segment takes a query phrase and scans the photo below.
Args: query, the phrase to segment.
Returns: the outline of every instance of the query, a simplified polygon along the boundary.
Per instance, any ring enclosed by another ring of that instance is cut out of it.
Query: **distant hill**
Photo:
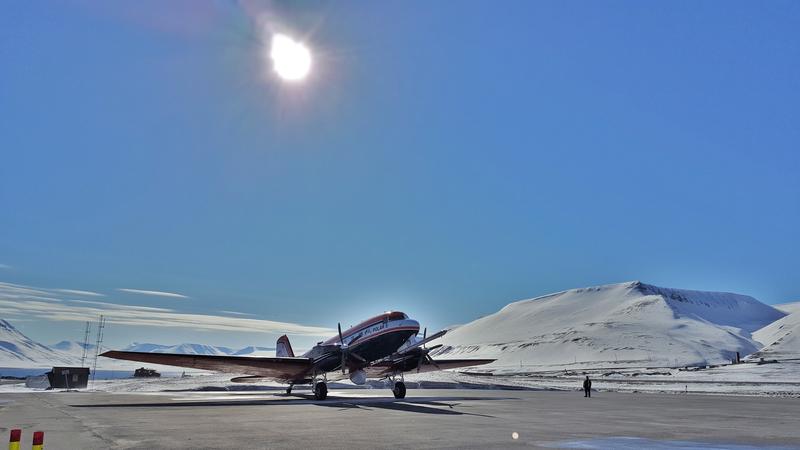
[[[783,317],[787,314],[745,295],[663,288],[635,281],[631,282],[570,290],[509,304],[498,312],[461,326],[445,335],[438,343],[444,345],[431,353],[441,358],[498,358],[497,362],[487,368],[513,371],[523,366],[531,370],[563,369],[573,367],[656,366],[694,365],[729,362],[738,351],[742,356],[754,353],[762,347],[752,333]]]

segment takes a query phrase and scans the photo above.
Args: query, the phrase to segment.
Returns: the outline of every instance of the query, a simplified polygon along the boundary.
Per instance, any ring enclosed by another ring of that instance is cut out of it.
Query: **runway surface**
[[[47,449],[176,448],[475,448],[524,446],[546,448],[731,448],[736,449],[771,448],[800,448],[799,399],[721,396],[597,393],[589,400],[577,392],[479,390],[409,390],[408,398],[396,401],[388,390],[331,390],[329,400],[317,403],[305,391],[293,396],[269,392],[213,392],[113,393],[85,392],[0,394],[0,423],[4,437],[12,427],[24,428],[22,449],[28,447],[33,430],[44,430]]]

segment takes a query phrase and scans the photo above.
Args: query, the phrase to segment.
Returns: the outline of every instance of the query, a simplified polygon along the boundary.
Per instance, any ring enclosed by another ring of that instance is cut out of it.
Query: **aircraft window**
[[[408,318],[407,315],[401,312],[391,312],[388,316],[388,320],[404,320]]]

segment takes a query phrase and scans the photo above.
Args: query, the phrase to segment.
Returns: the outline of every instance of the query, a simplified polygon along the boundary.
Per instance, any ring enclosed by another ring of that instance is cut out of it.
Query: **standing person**
[[[591,397],[591,391],[592,381],[590,380],[588,375],[587,375],[583,383],[583,387],[585,395],[585,397]]]

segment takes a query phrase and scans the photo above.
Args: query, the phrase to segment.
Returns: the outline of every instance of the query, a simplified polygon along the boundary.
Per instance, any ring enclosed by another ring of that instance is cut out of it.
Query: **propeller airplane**
[[[434,360],[429,353],[442,345],[427,347],[428,343],[445,335],[446,329],[427,337],[427,329],[423,330],[422,340],[417,338],[420,328],[419,323],[400,311],[394,311],[375,316],[343,332],[338,323],[338,335],[317,344],[301,356],[295,356],[287,336],[283,335],[277,340],[276,357],[256,357],[177,354],[122,351],[109,351],[100,355],[111,358],[248,375],[232,378],[232,382],[257,382],[261,380],[272,380],[289,384],[286,393],[290,394],[294,385],[311,384],[316,400],[325,400],[327,396],[327,381],[349,378],[354,384],[363,385],[369,379],[387,379],[393,382],[393,395],[400,400],[406,396],[406,389],[403,373],[415,371],[419,373],[492,363],[494,359],[446,359]]]

